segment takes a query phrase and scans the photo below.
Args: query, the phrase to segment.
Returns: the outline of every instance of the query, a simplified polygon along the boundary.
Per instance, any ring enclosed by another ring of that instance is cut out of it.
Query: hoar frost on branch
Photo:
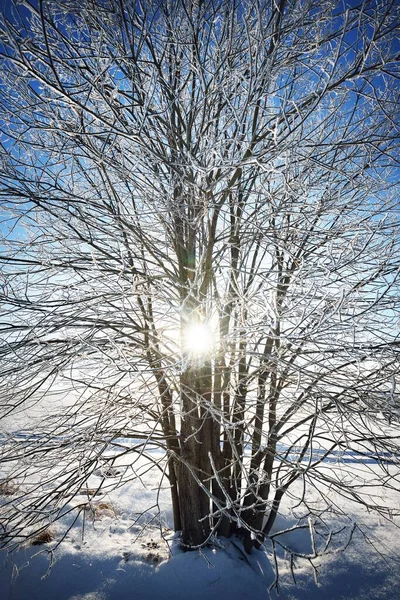
[[[247,552],[268,540],[284,496],[297,497],[298,512],[309,517],[326,546],[332,540],[323,515],[341,513],[330,497],[332,490],[386,516],[395,508],[375,502],[371,486],[398,487],[399,439],[399,218],[396,192],[398,136],[398,4],[385,0],[356,3],[303,0],[158,0],[46,0],[12,1],[3,6],[0,24],[1,94],[1,318],[1,471],[4,483],[17,482],[22,491],[1,506],[4,544],[12,545],[61,515],[98,468],[124,458],[126,465],[117,479],[104,479],[102,486],[119,486],[135,478],[135,461],[144,456],[163,472],[171,490],[174,525],[185,547],[199,548],[215,536],[242,535]],[[339,462],[342,452],[351,452],[361,464],[366,456],[376,458],[377,469],[368,488],[361,473]],[[318,507],[307,501],[309,486],[320,495]],[[148,450],[156,446],[164,451],[159,459]],[[336,456],[338,469],[326,461]]]

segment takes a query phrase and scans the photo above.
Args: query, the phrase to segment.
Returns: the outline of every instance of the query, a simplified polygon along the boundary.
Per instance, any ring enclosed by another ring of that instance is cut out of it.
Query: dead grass
[[[85,503],[84,509],[89,512],[89,517],[93,519],[98,519],[103,517],[107,517],[116,518],[116,512],[112,504],[108,502],[100,502],[98,503]]]
[[[93,496],[101,494],[101,492],[96,489],[87,488],[83,488],[77,493],[80,495]]]
[[[7,496],[11,496],[17,494],[20,490],[19,486],[15,483],[11,481],[7,480],[0,480],[0,496],[7,497]]]
[[[31,545],[34,546],[41,545],[49,543],[55,539],[54,535],[51,529],[45,529],[33,537],[31,541]]]

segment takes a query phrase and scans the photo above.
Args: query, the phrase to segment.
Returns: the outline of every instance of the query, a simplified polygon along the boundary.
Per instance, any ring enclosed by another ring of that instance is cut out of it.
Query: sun
[[[193,323],[187,327],[184,333],[183,345],[185,351],[197,357],[201,357],[211,353],[214,343],[212,331],[208,325],[204,323]]]

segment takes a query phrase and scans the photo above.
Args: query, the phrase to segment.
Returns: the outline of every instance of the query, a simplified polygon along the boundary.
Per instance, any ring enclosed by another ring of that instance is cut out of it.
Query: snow
[[[238,539],[223,539],[213,546],[194,552],[185,552],[179,548],[176,537],[170,529],[171,519],[169,492],[165,487],[158,492],[159,474],[145,469],[140,478],[108,493],[74,498],[76,504],[87,502],[87,507],[73,526],[73,511],[50,527],[55,540],[43,545],[27,545],[8,556],[4,551],[0,565],[0,599],[5,600],[137,600],[159,599],[214,600],[273,599],[278,597],[275,588],[270,589],[276,579],[271,544],[249,556],[244,552]],[[400,520],[382,520],[345,500],[331,497],[361,526],[355,530],[353,539],[344,552],[338,551],[346,538],[336,545],[336,551],[316,560],[317,579],[308,559],[298,559],[294,570],[296,585],[293,580],[287,554],[280,546],[277,550],[280,598],[287,600],[319,600],[324,597],[333,600],[394,600],[399,597],[400,579],[398,540]],[[309,528],[292,530],[297,523],[288,498],[272,532],[291,530],[276,537],[285,546],[302,553],[311,552]],[[381,493],[382,503],[389,501],[400,506],[400,500],[393,491],[387,490]],[[100,472],[95,477],[93,488],[101,476]],[[308,501],[317,501],[311,492]],[[368,464],[370,473],[374,468]]]
[[[31,600],[48,599],[93,600],[133,598],[137,599],[160,598],[166,599],[189,598],[198,599],[202,598],[219,599],[228,593],[234,598],[254,598],[261,597],[265,588],[261,574],[236,558],[232,551],[220,551],[207,549],[202,556],[197,553],[179,553],[170,560],[154,566],[151,559],[131,557],[115,552],[113,556],[107,553],[98,552],[95,556],[87,555],[83,552],[67,553],[56,562],[49,577],[40,580],[40,575],[47,571],[46,558],[42,556],[30,561],[31,552],[22,551],[19,561],[25,560],[25,568],[21,570],[13,584],[6,584],[12,572],[10,563],[2,573],[1,597]]]

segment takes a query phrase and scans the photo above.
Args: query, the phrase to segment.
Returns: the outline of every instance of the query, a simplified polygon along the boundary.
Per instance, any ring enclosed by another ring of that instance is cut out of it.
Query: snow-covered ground
[[[226,598],[232,600],[277,598],[276,589],[269,590],[275,579],[274,563],[270,546],[249,556],[244,553],[239,540],[221,540],[219,546],[207,548],[199,552],[182,552],[168,527],[171,523],[169,491],[165,488],[158,492],[159,474],[144,468],[140,480],[128,484],[109,494],[76,497],[74,502],[88,505],[60,543],[73,518],[73,512],[51,526],[53,541],[39,545],[29,545],[10,555],[3,553],[0,566],[0,599],[5,600],[140,600],[156,599],[219,600]],[[400,554],[398,541],[400,536],[400,520],[385,520],[337,499],[341,505],[362,528],[355,531],[352,541],[345,552],[332,553],[316,561],[318,572],[317,581],[308,560],[300,558],[295,567],[296,586],[293,581],[289,563],[283,549],[278,550],[279,582],[280,597],[286,600],[314,600],[325,598],[332,600],[394,600],[400,597]],[[309,530],[304,528],[279,539],[298,552],[309,552],[311,548]],[[274,530],[290,528],[295,522],[287,502]],[[386,491],[381,495],[382,502],[390,501],[400,507],[400,500]]]

